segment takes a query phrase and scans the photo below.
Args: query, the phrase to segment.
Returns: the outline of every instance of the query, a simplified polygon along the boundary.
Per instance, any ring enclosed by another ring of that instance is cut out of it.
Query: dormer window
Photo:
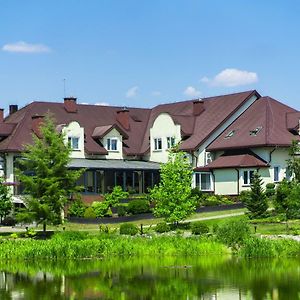
[[[232,130],[226,134],[225,139],[228,139],[232,137],[233,135],[234,137],[235,131],[236,130]]]
[[[117,138],[108,138],[107,141],[107,150],[110,151],[116,151],[118,150],[117,145],[118,145],[118,141]]]
[[[261,131],[262,127],[263,126],[259,126],[257,127],[253,130],[250,130],[249,134],[251,135],[249,136],[257,136],[260,131]]]
[[[72,150],[79,150],[79,138],[77,137],[68,137],[68,142]]]

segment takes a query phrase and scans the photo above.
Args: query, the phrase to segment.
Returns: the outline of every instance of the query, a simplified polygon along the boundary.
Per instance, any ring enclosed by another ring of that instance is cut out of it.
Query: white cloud
[[[152,94],[154,96],[160,96],[161,94],[161,92],[159,91],[153,91]]]
[[[233,87],[238,86],[252,84],[258,81],[258,77],[256,73],[243,70],[240,70],[232,68],[229,68],[225,69],[219,73],[212,79],[206,78],[208,77],[202,77],[201,82],[207,83],[213,86]]]
[[[99,103],[95,103],[95,105],[100,106],[109,106],[109,103],[105,102],[97,102]]]
[[[10,44],[5,44],[2,48],[2,50],[7,52],[24,53],[44,53],[49,52],[52,50],[50,48],[42,44],[31,44],[21,41],[18,42]]]
[[[135,87],[131,87],[126,93],[126,98],[132,98],[138,95],[137,94],[139,87],[137,86],[133,86]]]
[[[201,95],[201,92],[192,86],[188,86],[184,91],[183,94],[190,97],[197,97]]]

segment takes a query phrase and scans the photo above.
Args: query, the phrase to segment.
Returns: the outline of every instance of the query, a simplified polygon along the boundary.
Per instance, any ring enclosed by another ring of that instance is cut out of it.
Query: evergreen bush
[[[68,209],[68,215],[70,216],[79,217],[83,217],[85,212],[86,207],[82,201],[78,199],[73,202],[72,203]]]
[[[145,200],[133,200],[129,202],[127,208],[127,212],[131,214],[137,214],[146,213],[150,212],[150,205],[149,201]]]
[[[92,207],[87,207],[84,213],[84,218],[96,218],[96,215]]]
[[[191,224],[191,228],[192,234],[197,235],[203,235],[209,233],[209,229],[208,225],[204,223],[199,221],[200,222],[195,222]]]
[[[169,232],[171,229],[169,225],[165,222],[159,222],[161,223],[157,223],[155,227],[155,231],[158,233],[162,233]]]

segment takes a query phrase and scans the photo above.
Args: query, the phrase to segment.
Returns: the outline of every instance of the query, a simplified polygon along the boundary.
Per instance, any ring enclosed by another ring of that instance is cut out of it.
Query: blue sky
[[[263,95],[268,95],[300,110],[300,84],[299,80],[300,60],[300,1],[296,0],[279,1],[273,0],[206,0],[67,0],[51,0],[35,1],[9,0],[0,3],[0,106],[6,108],[11,104],[22,106],[34,100],[47,101],[61,101],[64,96],[64,79],[66,79],[66,96],[77,96],[79,103],[107,103],[111,105],[150,107],[156,104],[255,89]]]

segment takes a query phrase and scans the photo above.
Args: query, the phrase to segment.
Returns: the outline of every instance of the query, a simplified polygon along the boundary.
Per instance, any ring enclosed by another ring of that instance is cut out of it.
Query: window
[[[213,157],[212,153],[208,152],[205,152],[205,165],[206,165],[212,162],[213,161]]]
[[[225,139],[228,139],[232,137],[233,135],[234,137],[235,131],[236,130],[232,130],[226,134]]]
[[[195,183],[196,187],[200,189],[202,191],[211,191],[212,189],[212,180],[211,173],[205,172],[206,173],[202,172],[204,173],[195,173]]]
[[[249,132],[250,136],[257,136],[258,133],[262,130],[262,126],[259,126],[257,127],[253,130],[252,130]]]
[[[252,179],[254,172],[255,171],[244,171],[243,174],[243,184],[246,185],[250,185],[252,183]]]
[[[167,137],[167,148],[169,149],[175,146],[175,137]]]
[[[75,150],[79,150],[79,138],[77,137],[68,137],[68,142],[71,148],[71,149]]]
[[[162,139],[160,138],[154,138],[154,150],[162,150]]]
[[[274,182],[278,182],[281,180],[279,179],[280,173],[280,166],[274,166]]]
[[[117,148],[117,139],[115,138],[108,138],[107,141],[107,150],[110,151],[115,151],[119,150]]]

